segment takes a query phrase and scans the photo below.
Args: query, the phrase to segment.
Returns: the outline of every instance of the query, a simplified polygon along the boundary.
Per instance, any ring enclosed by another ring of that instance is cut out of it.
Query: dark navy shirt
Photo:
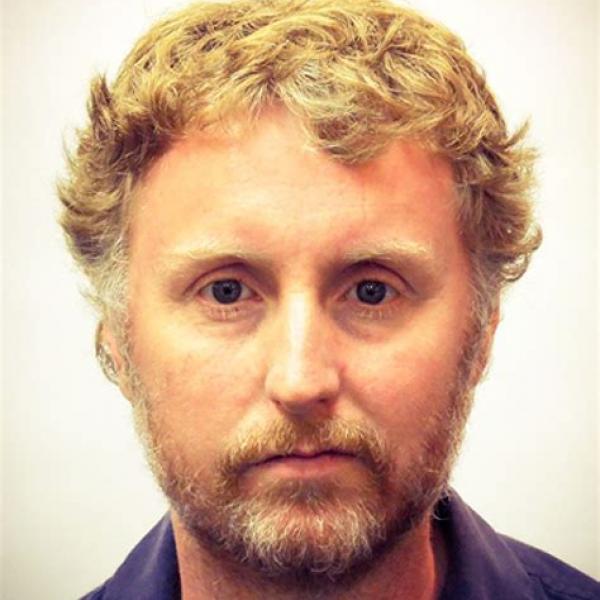
[[[453,491],[450,496],[441,501],[436,508],[438,523],[445,538],[448,551],[448,565],[446,581],[439,600],[600,600],[600,583],[585,575],[546,553],[497,533],[459,498]],[[180,586],[174,538],[170,519],[167,514],[137,545],[114,575],[100,587],[82,598],[82,600],[180,600]]]

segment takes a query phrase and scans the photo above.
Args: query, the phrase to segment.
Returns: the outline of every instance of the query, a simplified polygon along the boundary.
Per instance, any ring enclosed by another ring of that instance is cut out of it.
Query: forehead
[[[171,147],[150,169],[138,190],[132,206],[130,234],[131,255],[157,257],[200,246],[228,245],[257,252],[285,254],[294,257],[352,251],[355,244],[381,246],[385,241],[431,248],[441,255],[455,250],[459,237],[456,221],[457,198],[450,165],[443,159],[427,151],[415,142],[396,142],[377,158],[360,165],[344,164],[309,146],[298,122],[286,112],[272,110],[251,127],[235,128],[227,133],[215,134],[191,133]]]

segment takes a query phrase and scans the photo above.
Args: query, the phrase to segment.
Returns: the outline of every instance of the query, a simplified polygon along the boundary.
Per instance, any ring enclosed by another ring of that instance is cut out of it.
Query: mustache
[[[251,467],[274,458],[297,455],[314,455],[324,453],[336,453],[354,456],[362,462],[379,477],[387,477],[390,466],[390,453],[380,434],[372,427],[366,424],[342,419],[332,419],[320,422],[290,421],[278,421],[245,433],[239,436],[231,443],[227,445],[219,462],[219,470],[228,479],[235,478]]]

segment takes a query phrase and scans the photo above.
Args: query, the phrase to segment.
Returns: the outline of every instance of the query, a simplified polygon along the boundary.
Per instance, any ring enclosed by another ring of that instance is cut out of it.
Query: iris
[[[223,280],[212,283],[212,295],[219,303],[228,304],[235,302],[240,298],[242,291],[242,287],[239,281],[235,280]]]
[[[378,304],[386,297],[386,284],[378,281],[374,281],[366,280],[368,281],[363,281],[358,284],[356,293],[359,300],[362,302],[370,304]]]

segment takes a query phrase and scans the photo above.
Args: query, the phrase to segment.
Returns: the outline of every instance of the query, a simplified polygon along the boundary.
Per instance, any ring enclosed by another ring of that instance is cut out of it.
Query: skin
[[[347,166],[307,147],[297,122],[282,110],[272,109],[252,128],[222,137],[192,134],[174,144],[149,170],[132,206],[130,233],[130,359],[144,385],[158,400],[154,409],[165,439],[171,440],[181,457],[208,478],[224,444],[260,427],[285,419],[315,421],[340,418],[365,423],[376,429],[391,449],[397,474],[411,470],[431,414],[445,409],[470,321],[471,294],[469,261],[456,222],[456,198],[450,165],[411,142],[396,142],[380,157],[360,166]],[[444,579],[443,544],[426,518],[360,585],[361,597],[434,599]],[[213,581],[220,581],[220,597],[254,597],[247,587],[194,542],[175,513],[173,519],[184,599],[213,598]],[[349,457],[308,457],[303,460],[282,460],[248,469],[242,483],[249,494],[267,483],[284,478],[317,480],[334,476],[350,483],[365,477],[363,465]],[[232,278],[244,284],[241,300],[221,306],[212,295],[212,282]],[[357,295],[357,285],[366,279],[386,283],[386,298],[378,305],[364,304]],[[104,333],[122,373],[123,360],[108,326]],[[476,383],[484,363],[483,358],[468,385]],[[132,396],[124,374],[120,383],[126,396]],[[491,324],[484,346],[488,348],[494,330]]]

